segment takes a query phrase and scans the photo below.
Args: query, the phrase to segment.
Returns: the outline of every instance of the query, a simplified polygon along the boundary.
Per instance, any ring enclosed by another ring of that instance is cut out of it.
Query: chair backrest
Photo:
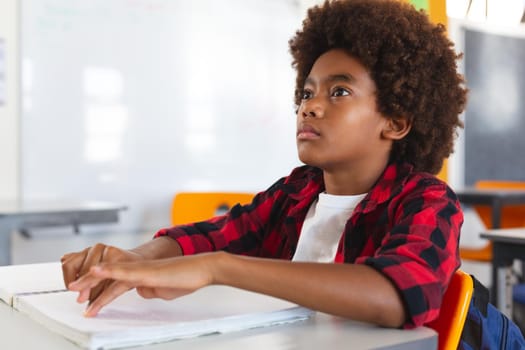
[[[177,225],[201,221],[223,213],[236,204],[249,204],[252,200],[255,194],[240,192],[180,192],[175,195],[172,202],[171,211],[171,224]]]
[[[454,274],[446,291],[443,297],[442,304],[440,311],[439,317],[427,326],[438,332],[438,350],[448,350],[457,349],[468,311],[473,292],[474,286],[473,281],[471,276],[461,270],[457,270]]]

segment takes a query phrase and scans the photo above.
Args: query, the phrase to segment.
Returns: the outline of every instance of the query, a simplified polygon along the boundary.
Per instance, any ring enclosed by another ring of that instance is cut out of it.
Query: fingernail
[[[83,315],[85,316],[83,317],[91,317],[92,306],[90,304],[85,310]]]

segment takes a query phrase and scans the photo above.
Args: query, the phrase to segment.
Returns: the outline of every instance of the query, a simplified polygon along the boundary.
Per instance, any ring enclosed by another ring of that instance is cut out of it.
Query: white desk
[[[471,188],[473,187],[456,190],[455,191],[461,203],[471,205],[479,205],[491,207],[491,211],[492,229],[500,229],[501,223],[502,210],[505,206],[525,204],[525,190],[515,189],[491,189]],[[496,278],[498,274],[496,270],[496,265],[492,263],[492,282],[490,299],[494,304],[498,304],[501,299],[506,297],[504,295],[499,295],[496,287],[498,282]]]
[[[11,260],[10,252],[11,244],[11,232],[15,230],[27,230],[33,228],[38,228],[56,226],[73,226],[77,231],[79,225],[83,224],[108,223],[118,222],[118,218],[119,212],[125,209],[125,206],[102,202],[78,202],[44,201],[0,201],[0,266],[10,264]]]
[[[320,313],[318,313],[309,320],[287,325],[282,325],[190,339],[139,347],[133,349],[154,350],[182,349],[193,350],[212,349],[216,350],[255,349],[287,350],[294,349],[302,350],[315,349],[377,349],[430,350],[437,349],[437,335],[433,330],[424,327],[412,330],[405,330],[387,329],[350,321]],[[44,327],[0,301],[0,349],[11,350],[47,349],[60,350],[80,350],[77,346],[60,336],[49,331]]]
[[[492,268],[494,275],[492,278],[494,284],[492,289],[496,291],[496,307],[511,319],[512,317],[512,301],[513,303],[511,276],[511,267],[515,259],[519,259],[525,262],[525,228],[516,228],[514,229],[498,229],[488,230],[480,234],[480,237],[488,239],[493,242],[493,249]]]

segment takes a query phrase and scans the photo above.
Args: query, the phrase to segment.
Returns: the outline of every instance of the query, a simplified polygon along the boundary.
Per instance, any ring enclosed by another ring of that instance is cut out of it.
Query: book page
[[[225,286],[208,286],[188,295],[169,301],[157,299],[143,299],[133,291],[126,293],[107,306],[95,318],[87,318],[82,315],[86,305],[81,305],[76,302],[77,294],[72,292],[49,294],[28,295],[16,297],[14,307],[79,345],[88,348],[113,348],[151,343],[181,338],[193,337],[205,334],[226,332],[306,319],[310,316],[311,311],[284,300]]]
[[[64,290],[65,288],[62,276],[62,271],[60,262],[47,263],[3,266],[0,267],[0,299],[9,305],[13,304],[13,296],[19,294],[46,292],[60,290]]]

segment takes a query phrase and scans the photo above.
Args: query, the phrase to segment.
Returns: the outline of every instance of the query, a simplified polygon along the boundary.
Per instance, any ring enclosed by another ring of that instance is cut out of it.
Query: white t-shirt
[[[335,257],[340,239],[344,230],[345,225],[358,203],[364,198],[366,194],[354,195],[333,195],[321,193],[318,199],[310,207],[302,227],[297,248],[292,261],[315,262],[333,262]]]

